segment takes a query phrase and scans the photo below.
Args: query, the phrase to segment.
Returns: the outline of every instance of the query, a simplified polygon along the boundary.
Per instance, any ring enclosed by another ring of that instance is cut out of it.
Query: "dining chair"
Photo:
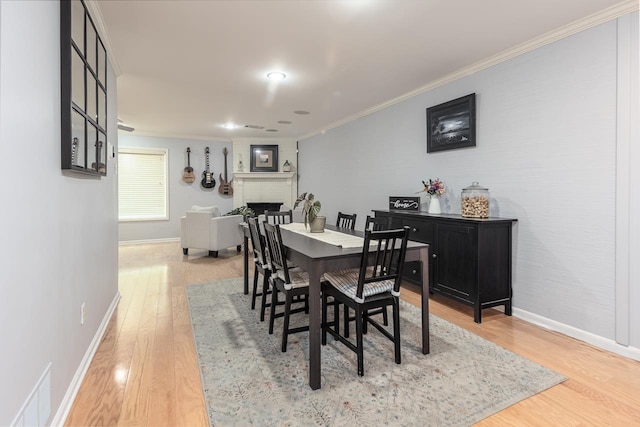
[[[367,215],[365,226],[365,230],[376,231],[389,230],[391,227],[392,217],[372,217]],[[348,338],[350,329],[348,323],[356,318],[349,315],[349,306],[344,304],[344,336]],[[378,308],[367,313],[368,317],[379,314],[383,314],[383,325],[388,327],[388,311],[386,306],[384,307]],[[367,333],[366,322],[362,333]]]
[[[321,286],[322,292],[322,344],[326,346],[327,332],[357,354],[357,375],[364,376],[363,340],[364,326],[368,322],[394,343],[395,364],[401,364],[399,299],[402,268],[405,259],[409,230],[409,226],[398,230],[366,231],[360,268],[325,273]],[[334,316],[339,311],[337,305],[343,304],[356,311],[355,322],[356,339],[355,344],[339,333],[338,318],[332,323],[327,322],[328,297],[333,297],[335,307]],[[392,306],[393,326],[392,333],[366,314],[369,310]]]
[[[264,214],[265,216],[265,221],[270,224],[288,224],[293,222],[293,215],[292,210],[284,211],[271,211],[265,210]]]
[[[372,217],[368,215],[367,216],[364,230],[376,231],[387,230],[391,229],[391,225],[392,219],[391,217]]]
[[[357,214],[344,214],[341,212],[339,212],[337,217],[336,226],[342,228],[347,228],[353,230],[355,229],[356,220]]]
[[[271,274],[270,278],[272,285],[269,326],[269,334],[273,334],[274,322],[275,318],[283,317],[282,352],[286,352],[287,347],[288,335],[309,330],[308,321],[305,326],[290,328],[290,315],[295,313],[302,312],[308,313],[309,278],[307,272],[299,267],[291,267],[287,265],[284,246],[282,240],[279,224],[270,224],[265,221],[263,225],[270,255]],[[283,292],[285,299],[283,312],[275,313],[279,305],[278,294]],[[304,306],[292,309],[292,303],[298,303],[303,302]]]
[[[260,315],[260,321],[264,321],[266,308],[269,304],[267,302],[267,295],[270,293],[269,288],[269,280],[271,273],[266,247],[266,243],[263,236],[260,231],[257,218],[253,217],[247,218],[253,250],[254,267],[254,276],[252,296],[251,309],[255,309],[256,299],[261,296]],[[258,279],[259,275],[263,275],[262,289],[258,292]]]

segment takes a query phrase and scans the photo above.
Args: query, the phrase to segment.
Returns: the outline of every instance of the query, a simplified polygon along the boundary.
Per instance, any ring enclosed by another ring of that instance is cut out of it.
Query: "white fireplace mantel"
[[[292,207],[297,197],[297,189],[296,172],[237,172],[233,174],[234,190],[234,208],[242,206],[249,202],[281,202],[287,206]]]

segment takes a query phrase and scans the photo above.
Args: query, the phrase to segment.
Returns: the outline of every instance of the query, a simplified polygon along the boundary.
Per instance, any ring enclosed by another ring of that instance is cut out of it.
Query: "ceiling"
[[[317,133],[464,74],[507,58],[575,28],[584,28],[602,19],[638,2],[614,0],[419,0],[151,1],[93,0],[97,25],[102,27],[107,48],[117,76],[118,98],[118,116],[138,134],[201,139],[260,137],[299,138]],[[265,78],[269,71],[283,71],[288,77],[275,83]],[[242,127],[230,130],[221,126],[231,121]],[[300,110],[311,113],[304,115],[293,113]],[[263,127],[254,130],[245,125]]]

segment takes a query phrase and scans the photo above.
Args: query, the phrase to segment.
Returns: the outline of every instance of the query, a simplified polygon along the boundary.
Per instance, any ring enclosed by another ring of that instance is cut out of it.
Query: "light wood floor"
[[[242,276],[242,256],[231,250],[221,251],[218,259],[207,257],[204,251],[193,251],[185,258],[178,243],[125,246],[120,248],[119,286],[122,298],[85,377],[65,425],[94,426],[127,426],[131,425],[168,426],[207,426],[207,417],[185,295],[186,284],[206,282]],[[480,422],[480,426],[621,426],[640,425],[640,362],[624,358],[492,310],[483,311],[483,324],[473,323],[471,309],[434,295],[430,304],[431,312],[505,348],[567,376],[567,381],[519,403]],[[407,287],[402,297],[418,306],[420,296]],[[428,419],[419,424],[428,425]]]

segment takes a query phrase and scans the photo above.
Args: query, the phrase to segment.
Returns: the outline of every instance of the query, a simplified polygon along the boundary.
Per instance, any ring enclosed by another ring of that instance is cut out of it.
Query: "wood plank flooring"
[[[206,252],[191,250],[188,257],[183,256],[178,243],[158,243],[141,245],[121,246],[119,252],[119,287],[122,297],[85,377],[66,422],[70,426],[207,426],[208,422],[185,293],[185,285],[242,276],[242,256],[233,250],[221,251],[219,258],[208,257]],[[567,376],[567,381],[510,407],[480,422],[479,426],[620,426],[640,425],[640,362],[622,357],[492,310],[483,311],[483,324],[474,324],[471,308],[436,295],[431,298],[430,306],[431,312],[492,342]],[[408,285],[402,293],[404,299],[418,306],[420,299],[415,287]],[[425,419],[420,425],[429,425]]]

